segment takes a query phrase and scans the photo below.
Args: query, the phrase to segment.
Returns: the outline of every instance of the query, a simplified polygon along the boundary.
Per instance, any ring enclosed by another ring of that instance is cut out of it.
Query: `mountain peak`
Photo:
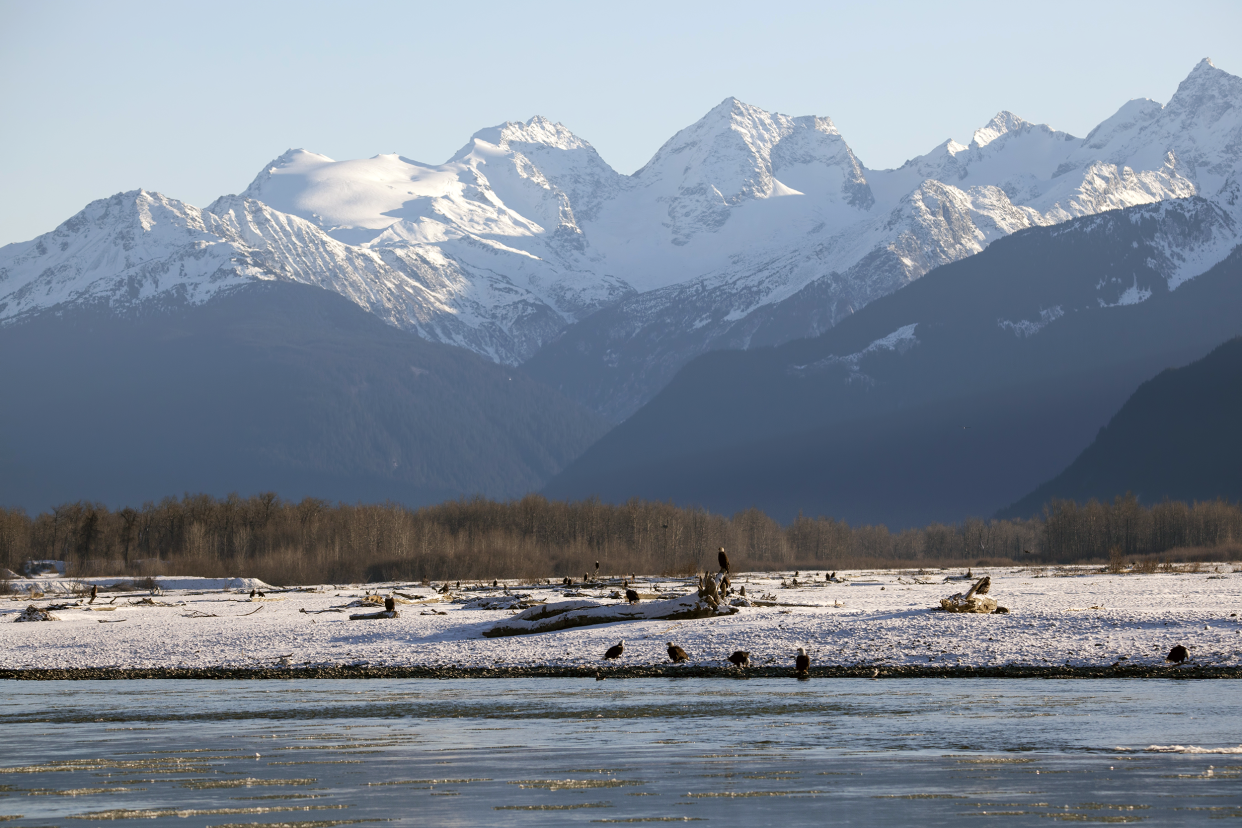
[[[1237,102],[1242,99],[1242,79],[1216,67],[1209,58],[1203,58],[1180,84],[1165,108],[1169,114],[1179,118],[1189,116],[1195,119],[1206,118],[1208,122],[1216,122],[1229,111],[1234,110]]]
[[[477,141],[484,142],[508,151],[512,144],[540,145],[555,149],[568,150],[590,148],[590,144],[576,135],[564,125],[540,115],[535,115],[525,122],[507,121],[496,126],[480,130],[473,135],[471,141],[451,160],[459,160],[471,151]]]
[[[1169,104],[1171,106],[1180,98],[1197,97],[1203,92],[1219,89],[1226,94],[1233,94],[1242,88],[1242,79],[1219,68],[1208,58],[1204,58],[1197,64],[1180,84]]]
[[[984,126],[975,131],[972,142],[975,147],[983,147],[1005,134],[1012,131],[1016,131],[1024,127],[1030,126],[1031,123],[1008,111],[1001,111]]]

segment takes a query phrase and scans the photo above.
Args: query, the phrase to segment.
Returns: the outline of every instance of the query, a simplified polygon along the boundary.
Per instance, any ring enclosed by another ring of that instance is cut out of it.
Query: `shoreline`
[[[145,680],[269,680],[376,679],[498,679],[571,678],[610,680],[653,678],[704,678],[742,680],[753,678],[799,678],[790,668],[758,667],[741,670],[730,667],[688,667],[670,664],[633,667],[511,667],[489,668],[455,667],[381,667],[365,666],[281,667],[127,668],[105,667],[0,669],[0,680],[26,681]],[[994,667],[954,666],[893,666],[858,665],[811,667],[808,678],[908,679],[913,678],[969,679],[990,678],[1013,679],[1088,679],[1147,678],[1193,680],[1242,679],[1242,667],[1216,666],[1055,666],[1014,665]]]

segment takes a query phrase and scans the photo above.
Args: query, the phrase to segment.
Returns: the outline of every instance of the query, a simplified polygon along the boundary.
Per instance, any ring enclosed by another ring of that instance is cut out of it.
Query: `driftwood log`
[[[60,619],[54,616],[46,610],[33,605],[30,605],[20,614],[14,618],[14,622],[60,621]]]
[[[738,609],[720,601],[712,601],[708,596],[691,593],[677,597],[634,604],[601,605],[590,601],[569,601],[535,606],[509,618],[500,621],[482,632],[483,637],[498,637],[547,632],[585,626],[639,620],[681,620],[705,618],[736,613]]]
[[[349,620],[374,620],[391,619],[399,617],[400,613],[396,610],[388,611],[379,611],[381,612],[353,614],[349,615]]]
[[[989,576],[984,576],[965,594],[958,593],[945,599],[940,600],[941,609],[947,612],[962,613],[974,613],[987,614],[997,612],[997,602],[993,599],[982,595],[990,589],[990,580]]]

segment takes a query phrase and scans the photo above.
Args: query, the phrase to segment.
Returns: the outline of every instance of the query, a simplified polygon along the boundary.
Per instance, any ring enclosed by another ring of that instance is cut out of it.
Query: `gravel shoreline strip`
[[[0,680],[133,680],[138,679],[223,680],[250,679],[276,680],[305,679],[391,679],[395,678],[450,679],[598,678],[605,679],[650,678],[708,678],[731,679],[766,678],[797,678],[791,668],[761,667],[739,670],[735,668],[669,665],[630,667],[541,667],[485,668],[338,666],[283,668],[260,667],[252,668],[128,668],[0,669]],[[809,678],[1081,678],[1242,679],[1242,668],[1203,666],[1034,666],[1014,665],[991,667],[957,666],[892,666],[857,665],[812,667]]]

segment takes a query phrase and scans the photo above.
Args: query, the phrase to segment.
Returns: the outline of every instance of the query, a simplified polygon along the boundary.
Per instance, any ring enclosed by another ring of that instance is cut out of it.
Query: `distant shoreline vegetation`
[[[503,503],[475,497],[412,510],[396,504],[349,505],[308,498],[294,503],[270,493],[250,497],[194,495],[113,511],[100,504],[70,503],[30,517],[24,510],[0,508],[0,566],[18,572],[27,560],[65,560],[68,575],[193,575],[209,577],[254,577],[280,585],[401,580],[581,578],[599,561],[601,575],[684,574],[715,568],[717,548],[726,547],[736,571],[1106,563],[1112,570],[1156,571],[1162,562],[1242,560],[1242,505],[1222,501],[1142,505],[1131,495],[1109,503],[1052,501],[1036,519],[978,521],[894,531],[882,526],[852,526],[833,518],[801,516],[785,527],[755,508],[726,517],[666,503],[635,500],[617,506],[596,500],[560,502],[533,495]]]

